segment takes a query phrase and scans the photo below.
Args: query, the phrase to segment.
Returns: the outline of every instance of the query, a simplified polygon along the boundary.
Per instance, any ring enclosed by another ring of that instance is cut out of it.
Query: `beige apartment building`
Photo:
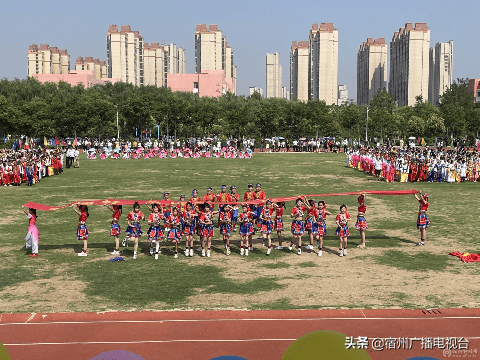
[[[129,25],[122,25],[119,32],[117,25],[110,25],[107,34],[107,66],[109,78],[118,78],[125,82],[139,86],[143,85],[144,79],[143,40],[138,31],[132,31]]]
[[[144,85],[151,85],[159,87],[165,86],[164,58],[164,47],[159,45],[159,43],[153,43],[149,44],[145,42],[144,45]]]
[[[41,44],[38,47],[35,43],[29,46],[27,53],[27,76],[31,76],[34,74],[68,74],[70,69],[70,58],[66,49],[59,49],[56,47],[51,47],[47,44]]]
[[[338,65],[338,30],[334,28],[333,23],[321,23],[320,26],[317,24],[313,24],[309,36],[309,71],[308,75],[309,83],[309,100],[323,100],[329,105],[337,103]]]
[[[377,92],[377,91],[387,87],[387,45],[384,38],[376,38],[374,41],[372,38],[368,38],[361,46],[357,54],[357,103],[368,105]]]
[[[271,98],[273,97],[278,98],[282,98],[282,67],[280,64],[279,53],[275,52],[274,54],[267,53],[266,56],[266,98]]]
[[[389,92],[392,95],[399,106],[411,106],[415,104],[417,96],[421,95],[425,101],[429,98],[429,60],[430,30],[425,23],[416,23],[414,28],[412,23],[406,23],[404,28],[400,28],[399,31],[394,33],[390,46],[390,69]]]
[[[429,55],[429,95],[428,100],[437,107],[438,105],[440,97],[451,85],[453,81],[453,39],[447,43],[438,42],[435,46],[430,48]]]
[[[107,69],[106,62],[98,59],[93,59],[93,57],[85,57],[85,59],[82,57],[78,57],[75,63],[75,71],[84,70],[92,70],[95,72],[95,76],[98,81],[102,79],[107,78]]]
[[[138,31],[132,31],[129,25],[122,25],[119,32],[117,25],[110,25],[107,35],[107,72],[109,78],[118,78],[125,82],[131,83],[140,86],[144,85],[167,86],[167,73],[182,74],[186,72],[185,55],[185,50],[172,43],[168,45],[156,43],[144,43],[144,39],[140,36]]]
[[[237,68],[234,64],[234,54],[233,50],[228,44],[225,37],[215,23],[208,26],[205,24],[200,24],[196,26],[195,39],[195,73],[201,73],[210,70],[224,70],[226,78],[232,78],[234,95],[237,93]]]
[[[292,43],[290,55],[290,95],[292,99],[297,99],[301,101],[309,101],[309,41],[298,41],[300,42],[293,41]]]

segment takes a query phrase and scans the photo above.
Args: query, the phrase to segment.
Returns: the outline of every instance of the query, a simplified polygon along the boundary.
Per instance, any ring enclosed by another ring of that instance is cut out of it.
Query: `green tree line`
[[[75,136],[102,137],[115,137],[117,133],[117,109],[121,137],[128,137],[149,129],[153,134],[175,134],[179,137],[199,137],[213,134],[236,137],[262,137],[283,136],[289,138],[305,136],[340,136],[354,138],[364,138],[367,124],[367,107],[350,102],[340,105],[328,105],[323,101],[311,101],[305,102],[275,98],[263,99],[257,92],[250,97],[238,96],[228,93],[218,98],[200,97],[192,93],[173,92],[169,89],[152,86],[137,87],[126,83],[99,85],[86,89],[79,85],[73,87],[64,82],[43,84],[32,78],[10,81],[4,79],[0,81],[0,134],[25,135],[32,137],[71,137]],[[372,100],[368,109],[368,138],[401,138],[407,136],[433,137],[453,134],[459,138],[468,134],[474,136],[480,129],[480,108],[473,103],[473,94],[468,94],[466,81],[458,79],[442,97],[438,108],[418,96],[415,106],[398,107],[384,88]]]

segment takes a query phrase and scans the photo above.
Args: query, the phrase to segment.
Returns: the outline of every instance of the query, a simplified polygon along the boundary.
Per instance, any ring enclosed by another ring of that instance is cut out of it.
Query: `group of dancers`
[[[25,184],[31,186],[41,181],[42,178],[59,174],[63,171],[63,156],[60,150],[39,149],[5,150],[0,149],[0,185],[7,186],[18,186]]]
[[[475,182],[480,179],[480,154],[475,150],[468,152],[464,149],[449,150],[435,149],[406,148],[397,151],[390,149],[355,149],[349,148],[346,154],[346,165],[375,176],[375,179],[384,179],[388,182],[447,182],[449,183],[471,181]]]
[[[102,151],[99,158],[103,160],[110,157],[113,159],[138,159],[142,158],[147,159],[156,157],[161,158],[232,158],[249,159],[254,155],[251,149],[244,150],[238,150],[230,145],[229,147],[215,148],[213,152],[206,149],[196,148],[192,150],[189,147],[181,149],[179,148],[166,150],[162,148],[155,147],[150,149],[146,149],[141,147],[134,150],[127,149],[121,150],[115,148],[112,152],[109,148]],[[97,155],[95,151],[87,151],[86,154],[87,159],[97,159]]]
[[[143,235],[142,222],[146,221],[149,227],[146,235],[150,244],[150,253],[157,260],[161,252],[160,246],[162,241],[172,241],[174,245],[174,257],[178,258],[180,242],[185,241],[184,255],[188,257],[194,256],[194,236],[199,236],[200,246],[197,250],[201,252],[202,257],[211,257],[211,250],[215,219],[224,242],[225,255],[229,256],[232,252],[231,235],[238,230],[240,237],[238,244],[240,256],[247,256],[254,250],[252,241],[256,231],[262,233],[263,245],[267,247],[266,255],[270,256],[272,249],[272,233],[277,232],[278,250],[283,250],[282,233],[285,229],[283,219],[285,202],[275,202],[268,198],[258,182],[254,188],[250,182],[241,202],[235,186],[231,186],[229,193],[226,186],[222,184],[220,193],[214,195],[212,187],[207,188],[206,194],[201,199],[196,189],[192,190],[191,198],[187,201],[185,195],[181,195],[177,203],[170,200],[168,191],[164,192],[162,202],[145,205],[149,212],[148,219],[144,214],[139,203],[135,202],[126,219],[127,226],[122,244],[125,247],[130,240],[134,243],[133,259],[137,258],[139,240]],[[302,236],[307,232],[309,243],[305,248],[313,251],[316,240],[316,255],[322,256],[324,238],[327,234],[326,219],[331,215],[324,200],[316,201],[299,196],[290,212],[292,237],[287,249],[292,250],[295,245],[298,256],[302,254]],[[347,205],[342,204],[335,218],[336,228],[335,234],[339,237],[338,255],[342,257],[347,255],[348,238],[350,234],[349,224],[352,219],[347,209]],[[77,229],[77,239],[83,242],[83,249],[77,256],[87,256],[87,241],[89,236],[87,225],[89,214],[87,205],[78,204],[71,206],[79,217]],[[122,205],[104,205],[112,211],[110,234],[115,240],[115,248],[110,255],[120,255],[120,238],[122,234],[120,219],[123,209]],[[428,202],[428,194],[423,194],[419,197],[415,193],[415,197],[419,202],[419,210],[416,227],[420,230],[421,240],[417,245],[424,245],[429,221],[427,216]],[[37,216],[35,209],[30,208],[28,212],[23,208],[29,219],[29,229],[26,239],[26,248],[32,248],[32,257],[38,257],[38,231],[35,225]],[[358,198],[358,210],[356,218],[355,229],[359,231],[361,243],[357,247],[365,247],[365,232],[368,228],[365,216],[367,208],[365,200],[367,195],[363,192]],[[214,210],[217,203],[219,210]]]

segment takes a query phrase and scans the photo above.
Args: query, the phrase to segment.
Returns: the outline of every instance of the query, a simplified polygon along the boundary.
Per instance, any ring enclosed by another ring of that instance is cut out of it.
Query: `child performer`
[[[264,200],[266,199],[266,195],[264,191],[262,190],[261,189],[261,184],[259,183],[256,184],[255,195],[255,199],[260,200]],[[262,224],[261,215],[263,209],[263,205],[259,204],[258,206],[257,204],[256,213],[257,225],[260,229]]]
[[[235,203],[232,208],[233,209],[232,218],[232,227],[233,225],[232,231],[235,232],[236,232],[236,226],[238,214],[238,206],[237,204],[239,200],[239,195],[236,191],[236,186],[234,185],[233,184],[230,188],[230,193],[231,201]]]
[[[174,258],[178,258],[178,244],[181,240],[181,228],[180,230],[181,222],[181,218],[179,214],[178,209],[177,207],[173,207],[171,213],[168,217],[166,221],[169,225],[169,229],[168,233],[167,238],[175,243],[175,253]]]
[[[308,202],[310,206],[306,213],[304,227],[307,232],[309,236],[309,245],[306,246],[306,249],[310,250],[314,250],[313,241],[314,237],[316,238],[319,234],[319,228],[317,220],[319,216],[318,211],[315,206],[315,200],[309,200]]]
[[[281,234],[284,229],[282,215],[283,217],[284,209],[286,208],[284,202],[277,202],[277,206],[275,208],[275,214],[274,227],[277,232],[278,240],[279,244],[276,249],[281,250],[283,249],[282,242]]]
[[[183,234],[186,239],[186,245],[185,256],[193,257],[194,252],[193,243],[193,236],[195,232],[196,225],[196,221],[198,217],[198,215],[196,211],[193,207],[191,202],[187,202],[185,211],[182,213],[183,227]]]
[[[419,209],[417,221],[417,229],[420,229],[421,241],[416,245],[418,246],[425,245],[426,237],[426,230],[429,226],[429,220],[427,216],[427,211],[429,206],[428,199],[428,194],[421,194],[420,199],[415,193],[414,196],[419,202]]]
[[[339,256],[347,256],[347,239],[349,235],[348,221],[350,221],[350,216],[347,212],[347,208],[344,204],[340,206],[340,210],[339,214],[337,214],[336,218],[336,222],[337,226],[336,235],[339,236]]]
[[[256,195],[258,194],[254,191],[253,190],[253,184],[251,183],[249,183],[247,187],[248,187],[248,190],[245,192],[244,197],[244,201],[249,201],[256,200]],[[255,220],[257,219],[256,206],[252,204],[249,204],[249,211],[252,211],[253,213],[253,219]],[[250,244],[251,250],[253,249],[251,242]]]
[[[38,247],[39,233],[36,224],[37,215],[36,214],[36,209],[30,207],[27,213],[24,206],[22,204],[22,211],[26,214],[29,221],[29,226],[27,234],[25,238],[26,243],[25,247],[26,249],[31,248],[31,252],[30,257],[38,257]]]
[[[192,196],[189,201],[190,201],[193,207],[195,207],[199,201],[201,201],[202,200],[198,197],[198,193],[197,189],[193,189],[191,194]]]
[[[267,240],[267,245],[268,247],[266,256],[270,255],[271,251],[271,235],[273,227],[273,223],[272,219],[275,215],[275,209],[276,205],[272,203],[273,202],[269,199],[265,202],[265,206],[262,210],[260,214],[261,227],[261,231],[263,235],[263,241]]]
[[[138,239],[142,236],[141,225],[141,221],[146,220],[143,214],[140,210],[140,206],[137,201],[133,206],[133,211],[130,211],[127,217],[127,223],[128,225],[126,231],[127,237],[129,237],[131,241],[134,241],[134,250],[133,259],[137,259]]]
[[[119,224],[119,219],[122,213],[122,205],[113,205],[113,207],[111,207],[107,205],[105,205],[108,209],[112,211],[112,216],[111,225],[110,236],[114,236],[115,242],[115,248],[111,255],[118,255],[120,254],[119,249],[119,236],[121,233],[121,228]]]
[[[199,218],[199,222],[202,226],[202,233],[203,237],[202,242],[202,256],[205,257],[205,246],[207,246],[206,256],[210,258],[211,244],[211,240],[214,235],[213,216],[219,212],[215,211],[211,211],[210,203],[206,202],[204,204],[204,209],[206,209],[202,213]]]
[[[298,248],[297,254],[301,256],[301,237],[304,231],[303,224],[303,215],[307,209],[311,209],[306,199],[298,198],[296,201],[296,205],[292,208],[291,215],[292,220],[291,231],[293,235],[292,240],[289,247],[289,250],[292,250],[295,240],[297,240],[297,250]]]
[[[213,193],[213,189],[210,187],[207,188],[207,193],[204,195],[203,200],[204,203],[209,203],[209,206],[212,210],[214,207],[213,202],[215,202],[215,194]]]
[[[365,230],[369,228],[368,227],[365,217],[366,209],[367,208],[365,202],[365,192],[358,197],[358,204],[359,202],[357,217],[357,221],[355,225],[356,230],[360,231],[361,242],[362,243],[357,246],[360,247],[365,247]]]
[[[238,221],[240,224],[239,235],[241,236],[240,249],[240,255],[248,256],[249,250],[249,241],[252,234],[254,234],[253,221],[253,212],[250,211],[248,204],[244,203],[242,206],[242,213],[238,217]],[[243,244],[245,240],[245,249]]]
[[[323,248],[323,238],[327,235],[326,224],[325,219],[326,221],[326,216],[331,215],[331,213],[326,209],[326,205],[325,201],[320,200],[322,201],[318,201],[318,220],[317,218],[318,226],[318,234],[316,238],[317,240],[317,245],[319,249],[318,253],[317,254],[318,256],[322,256]]]
[[[78,209],[79,210],[75,209],[75,205],[72,205],[73,210],[79,215],[79,220],[77,228],[77,240],[83,240],[84,245],[83,249],[79,254],[78,252],[78,256],[87,256],[87,248],[88,230],[86,226],[86,221],[89,215],[88,211],[88,207],[85,205],[77,205]]]
[[[226,253],[227,257],[231,253],[230,246],[230,238],[232,227],[232,215],[233,211],[230,205],[225,205],[221,207],[223,211],[219,213],[219,224],[220,232],[223,237],[223,240],[225,244]]]
[[[155,254],[155,260],[158,260],[158,255],[161,254],[161,250],[159,248],[160,242],[163,238],[164,234],[160,223],[163,217],[163,212],[160,206],[156,203],[154,203],[151,208],[146,204],[151,212],[148,219],[148,224],[150,227],[148,231],[148,238],[150,241],[150,255]],[[155,243],[155,252],[153,249],[153,243]]]

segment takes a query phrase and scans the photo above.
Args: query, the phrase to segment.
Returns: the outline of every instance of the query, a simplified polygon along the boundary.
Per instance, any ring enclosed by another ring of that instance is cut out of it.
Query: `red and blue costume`
[[[366,206],[365,204],[358,206],[358,210],[357,221],[355,225],[356,230],[361,230],[361,229],[365,230],[368,229],[368,226],[365,218],[364,215],[366,212]]]
[[[229,236],[231,235],[232,227],[232,222],[231,224],[232,216],[232,211],[227,211],[229,212],[221,212],[219,215],[219,226],[221,235],[225,236]]]
[[[77,228],[77,239],[80,240],[87,240],[87,239],[89,235],[88,230],[86,225],[86,221],[88,216],[86,212],[81,212],[80,216],[79,217],[79,222]]]
[[[199,220],[199,221],[203,223],[202,226],[201,235],[205,237],[213,237],[214,235],[214,228],[212,220],[213,216],[211,210],[208,210],[201,213]]]
[[[189,211],[183,211],[182,216],[182,225],[183,235],[187,236],[188,235],[194,235],[196,226],[197,212],[193,209]]]
[[[143,213],[140,211],[138,212],[130,211],[127,217],[127,220],[129,220],[131,225],[127,226],[126,233],[129,237],[140,238],[143,233],[141,230],[141,226],[140,222],[143,217]]]
[[[350,214],[346,213],[344,214],[338,214],[336,217],[336,221],[341,225],[337,227],[336,231],[336,235],[342,237],[347,237],[350,235],[349,230],[349,228],[347,224],[347,220],[350,219]]]
[[[292,208],[291,215],[293,218],[291,226],[291,231],[293,235],[302,235],[304,232],[303,219],[303,215],[305,212],[307,208],[304,206],[298,207],[296,206]]]
[[[169,240],[176,242],[180,242],[182,237],[180,228],[181,224],[181,219],[180,215],[173,216],[175,215],[171,214],[166,220],[166,221],[170,226],[167,236]]]
[[[238,221],[240,224],[239,233],[242,237],[243,236],[253,235],[255,232],[253,225],[253,214],[250,212],[244,213],[242,212],[238,217]]]
[[[282,217],[284,212],[284,209],[281,207],[277,207],[275,211],[276,212],[276,216],[274,222],[274,226],[275,230],[279,231],[283,231],[284,230],[284,226]]]
[[[163,239],[164,235],[162,227],[160,226],[160,222],[162,218],[163,217],[161,213],[152,213],[149,215],[148,222],[154,224],[150,226],[150,227],[148,231],[148,236],[149,240],[153,241],[157,241]]]
[[[111,225],[110,235],[113,236],[119,236],[122,232],[121,233],[121,228],[119,224],[119,219],[121,214],[120,211],[121,210],[115,209],[112,216]]]
[[[274,224],[272,218],[273,217],[275,213],[275,209],[273,208],[268,208],[266,209],[262,209],[261,214],[260,221],[261,219],[261,232],[264,234],[271,234],[274,227]]]
[[[424,204],[421,198],[419,201],[419,211],[417,221],[417,229],[424,229],[429,228],[429,220],[426,213],[430,204],[426,201]]]

